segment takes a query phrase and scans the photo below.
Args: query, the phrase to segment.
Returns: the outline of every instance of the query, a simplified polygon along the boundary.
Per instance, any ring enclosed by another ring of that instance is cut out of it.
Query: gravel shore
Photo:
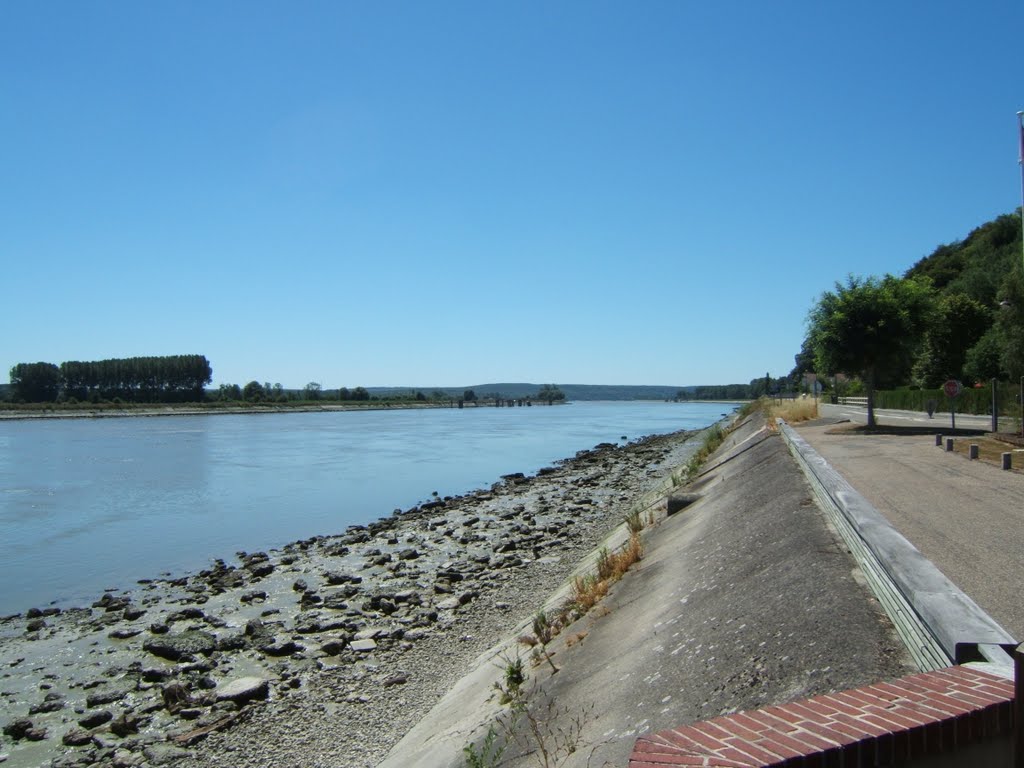
[[[222,561],[195,575],[143,583],[129,592],[110,592],[83,609],[40,608],[0,621],[0,763],[9,766],[253,766],[373,766],[464,672],[466,665],[533,612],[613,526],[618,524],[649,488],[679,466],[696,447],[692,432],[644,438],[621,446],[603,444],[531,476],[507,475],[491,488],[456,497],[439,498],[366,526],[354,526],[341,534],[300,541],[266,553],[238,553],[236,564]]]

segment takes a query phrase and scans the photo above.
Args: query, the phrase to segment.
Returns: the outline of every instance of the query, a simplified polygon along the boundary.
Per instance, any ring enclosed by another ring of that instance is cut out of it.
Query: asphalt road
[[[936,447],[931,436],[841,434],[834,426],[797,426],[801,435],[909,540],[944,573],[1018,640],[1024,638],[1024,603],[1021,599],[1024,571],[1024,474],[1006,471]],[[892,412],[883,412],[883,423],[898,423]],[[837,407],[828,405],[823,412]]]
[[[938,413],[932,419],[925,412],[875,408],[876,422],[882,425],[893,426],[943,427],[952,426],[952,420],[949,413]],[[819,414],[826,418],[844,418],[859,424],[866,424],[867,416],[866,408],[862,406],[833,405],[819,402]],[[980,415],[955,414],[955,420],[957,429],[991,429],[991,415]]]

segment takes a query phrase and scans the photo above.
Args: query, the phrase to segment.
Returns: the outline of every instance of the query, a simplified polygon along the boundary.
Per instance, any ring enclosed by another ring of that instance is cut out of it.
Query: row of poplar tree
[[[17,364],[10,369],[11,398],[23,402],[50,402],[75,399],[81,401],[119,399],[126,402],[186,402],[202,400],[205,385],[212,381],[212,367],[204,355],[174,355],[165,356],[121,358],[87,362],[71,361],[57,364],[42,362]]]

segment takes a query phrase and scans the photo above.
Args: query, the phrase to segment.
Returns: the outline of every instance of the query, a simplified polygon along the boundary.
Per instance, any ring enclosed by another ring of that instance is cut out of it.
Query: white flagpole
[[[1019,135],[1019,163],[1021,175],[1021,214],[1022,236],[1022,260],[1024,260],[1024,111],[1017,111]],[[1022,407],[1024,407],[1024,401],[1022,401]],[[1024,424],[1022,424],[1022,430],[1024,430]]]

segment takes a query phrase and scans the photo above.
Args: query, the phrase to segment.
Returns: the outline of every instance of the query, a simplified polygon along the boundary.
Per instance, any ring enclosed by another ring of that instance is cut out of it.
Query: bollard
[[[937,446],[941,446],[942,444],[943,436],[940,434],[936,434],[935,437],[935,445]]]
[[[969,449],[969,459],[973,460],[977,460],[979,456],[979,444],[970,444]]]
[[[1001,454],[1002,460],[1002,470],[1010,470],[1012,466],[1012,453],[1006,452]]]
[[[954,444],[954,438],[946,438],[945,445],[945,450],[952,453]]]

